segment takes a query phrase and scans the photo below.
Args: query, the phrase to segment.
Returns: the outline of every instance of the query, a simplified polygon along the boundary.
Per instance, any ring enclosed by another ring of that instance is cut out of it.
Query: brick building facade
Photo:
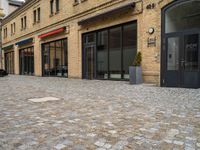
[[[78,0],[72,1],[66,0],[29,0],[19,9],[4,19],[2,29],[4,56],[4,67],[9,73],[25,75],[46,76],[59,76],[72,78],[128,80],[129,77],[128,68],[132,63],[137,52],[141,50],[143,59],[142,64],[143,76],[145,83],[156,83],[164,86],[195,87],[200,87],[199,71],[200,69],[200,59],[193,56],[199,55],[199,21],[194,22],[199,18],[199,11],[196,7],[200,5],[199,0],[179,0],[177,1],[169,0]],[[176,20],[185,15],[188,15],[183,28]],[[185,54],[180,47],[189,46],[193,46],[189,49],[185,47]],[[181,12],[182,8],[189,7],[187,12]],[[187,23],[190,19],[195,23],[191,24]],[[184,54],[185,61],[180,57]],[[176,14],[177,18],[172,17]],[[185,64],[183,68],[183,60]],[[184,69],[188,67],[188,70]]]
[[[20,6],[24,3],[19,1],[13,0],[0,0],[0,27],[1,25],[2,19],[7,16],[14,11],[20,7]],[[2,58],[1,55],[1,46],[2,48],[1,41],[1,37],[0,39],[0,69],[2,68],[1,59]],[[1,35],[1,30],[0,33]]]

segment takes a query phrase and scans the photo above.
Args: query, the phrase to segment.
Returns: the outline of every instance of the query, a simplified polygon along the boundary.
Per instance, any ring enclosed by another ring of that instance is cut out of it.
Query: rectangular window
[[[56,12],[59,12],[59,0],[56,0]]]
[[[109,44],[110,48],[109,55],[109,61],[110,59],[109,64],[110,74],[110,78],[117,79],[121,79],[121,55],[122,51],[121,46],[122,48],[121,41],[122,41],[121,36],[122,36],[121,27],[117,27],[117,28],[110,29],[110,33]]]
[[[30,48],[27,48],[19,50],[20,54],[19,53],[20,67],[20,74],[23,75],[34,75],[34,48],[32,47],[28,47]]]
[[[5,53],[5,70],[8,72],[6,73],[13,74],[14,74],[14,51],[10,51],[12,52]]]
[[[13,24],[11,24],[11,36],[13,33]]]
[[[26,29],[27,25],[27,17],[25,15],[24,20],[24,29]]]
[[[36,10],[34,10],[33,15],[34,24],[35,24],[37,19],[36,17],[37,13],[36,15]]]
[[[50,14],[52,15],[54,11],[53,10],[53,6],[54,0],[50,0]]]
[[[117,26],[118,27],[110,27],[106,29],[87,34],[84,34],[83,39],[83,43],[84,47],[83,52],[83,70],[84,70],[83,74],[83,78],[90,79],[96,78],[97,79],[123,79],[128,80],[129,78],[129,66],[131,66],[137,53],[137,22],[132,22],[134,23],[129,23]]]
[[[132,65],[135,58],[132,56],[136,56],[137,50],[137,24],[128,24],[123,27],[123,71],[124,75],[123,73],[125,79],[129,79],[129,66]]]
[[[15,34],[16,30],[16,25],[17,24],[13,23],[13,31]]]
[[[43,75],[46,76],[52,76],[67,77],[68,71],[68,62],[67,45],[67,39],[62,39],[64,40],[53,41],[48,43],[44,43],[42,46],[43,58]]]
[[[38,23],[40,20],[40,16],[41,12],[40,14],[40,8],[37,9],[38,15]]]
[[[108,79],[108,32],[106,29],[105,31],[101,31],[97,33],[97,57],[96,55],[97,59],[97,78],[100,79]]]
[[[7,38],[7,26],[4,30],[4,38]]]
[[[24,25],[24,21],[23,20],[25,19],[21,18],[21,28],[23,31]]]

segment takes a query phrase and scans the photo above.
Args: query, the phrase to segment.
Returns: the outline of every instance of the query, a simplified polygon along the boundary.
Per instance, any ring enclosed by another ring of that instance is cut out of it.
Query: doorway
[[[174,2],[169,5],[163,9],[163,16],[162,23],[163,21],[162,38],[162,54],[161,75],[161,86],[173,87],[196,88],[200,88],[200,22],[198,21],[200,18],[200,1],[194,0],[182,0],[180,1]]]
[[[166,86],[177,87],[190,87],[194,88],[199,86],[200,77],[199,66],[200,61],[199,58],[200,51],[199,47],[200,43],[199,44],[200,34],[194,33],[192,34],[185,34],[178,36],[170,36],[166,38],[166,61],[165,66],[166,64],[165,79],[165,84]]]
[[[20,53],[19,56],[20,60],[19,58],[20,66],[20,75],[34,75],[34,47],[27,47],[29,48],[20,49],[19,52]]]
[[[9,51],[11,52],[6,52],[5,55],[5,69],[8,74],[14,74],[14,51]]]

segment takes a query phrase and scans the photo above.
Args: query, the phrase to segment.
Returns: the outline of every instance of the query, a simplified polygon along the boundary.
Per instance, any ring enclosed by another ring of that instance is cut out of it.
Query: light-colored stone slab
[[[61,99],[54,97],[45,97],[41,98],[38,98],[28,99],[29,101],[37,103],[45,102],[52,101],[58,101]]]
[[[62,144],[59,144],[55,146],[55,149],[60,150],[66,147],[66,146]]]

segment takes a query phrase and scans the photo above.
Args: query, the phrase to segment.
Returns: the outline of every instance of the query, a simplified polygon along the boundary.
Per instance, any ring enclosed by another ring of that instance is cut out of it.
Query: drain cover
[[[44,97],[42,98],[38,98],[28,99],[29,101],[37,103],[44,102],[53,101],[57,101],[61,99],[54,97]]]

